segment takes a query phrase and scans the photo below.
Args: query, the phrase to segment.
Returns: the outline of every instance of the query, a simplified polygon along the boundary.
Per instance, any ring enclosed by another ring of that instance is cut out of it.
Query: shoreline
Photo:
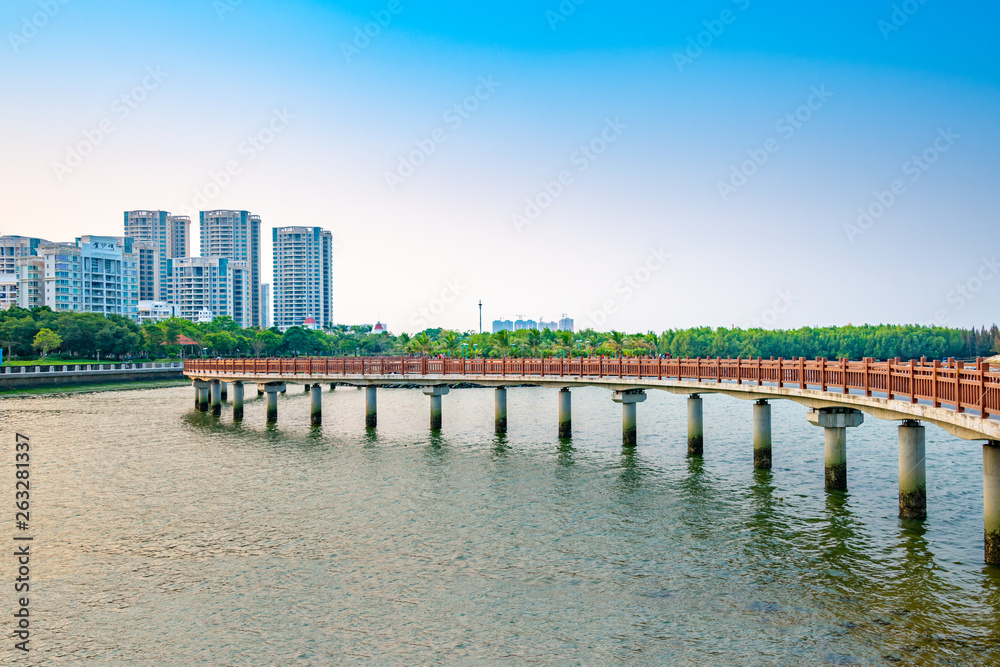
[[[43,395],[66,394],[99,393],[109,391],[133,390],[178,387],[189,385],[190,381],[186,379],[167,379],[159,380],[99,383],[11,389],[4,390],[0,389],[0,399],[19,397]]]

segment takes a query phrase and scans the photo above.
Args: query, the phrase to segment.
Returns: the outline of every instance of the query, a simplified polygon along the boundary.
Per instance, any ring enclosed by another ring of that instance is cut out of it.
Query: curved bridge
[[[226,383],[234,384],[234,418],[242,419],[244,383],[257,383],[258,394],[267,393],[268,421],[277,422],[277,392],[284,392],[288,383],[303,385],[312,396],[312,424],[321,424],[320,384],[366,387],[366,426],[377,426],[377,386],[404,384],[421,387],[431,400],[431,429],[441,429],[442,399],[452,385],[468,383],[496,387],[496,432],[507,431],[506,387],[527,384],[559,388],[559,435],[572,436],[570,389],[586,385],[609,389],[623,410],[623,444],[636,445],[636,405],[646,399],[646,391],[655,389],[688,396],[688,454],[698,456],[703,454],[702,394],[719,393],[754,401],[754,467],[771,468],[771,438],[770,399],[788,399],[810,407],[809,421],[825,429],[826,485],[832,489],[846,489],[847,474],[846,455],[847,429],[862,425],[865,414],[882,420],[899,420],[900,518],[926,518],[926,486],[924,421],[938,426],[960,439],[984,441],[984,497],[986,562],[1000,565],[1000,418],[1000,373],[991,372],[988,362],[899,361],[803,359],[674,359],[644,358],[452,359],[417,357],[342,357],[338,358],[187,360],[183,372],[195,383],[197,409],[219,415]]]

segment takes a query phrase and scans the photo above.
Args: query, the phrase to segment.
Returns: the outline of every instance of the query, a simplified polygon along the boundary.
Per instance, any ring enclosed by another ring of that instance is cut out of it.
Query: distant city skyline
[[[481,298],[484,323],[515,312],[546,313],[554,300],[582,327],[639,331],[706,325],[775,328],[884,322],[982,326],[998,320],[1000,262],[995,252],[1000,102],[998,6],[910,3],[765,4],[742,0],[659,6],[636,2],[469,5],[373,2],[242,2],[62,3],[37,26],[38,0],[11,0],[0,9],[4,40],[0,74],[17,96],[0,114],[10,133],[0,162],[0,233],[69,241],[83,234],[121,236],[122,210],[162,210],[197,221],[200,210],[245,210],[261,216],[259,283],[273,283],[270,228],[319,225],[334,235],[335,322],[388,322],[399,331],[425,326],[477,330]]]

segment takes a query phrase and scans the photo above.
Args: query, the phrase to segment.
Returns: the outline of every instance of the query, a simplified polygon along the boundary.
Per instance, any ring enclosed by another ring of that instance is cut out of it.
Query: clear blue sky
[[[0,7],[3,150],[0,156],[0,232],[66,240],[82,234],[120,234],[122,210],[151,207],[194,214],[201,208],[239,208],[262,214],[264,226],[320,225],[333,231],[336,243],[336,320],[347,323],[387,321],[394,332],[434,325],[467,329],[477,327],[477,300],[484,300],[484,319],[572,315],[580,326],[642,330],[699,325],[788,327],[867,322],[931,322],[974,326],[1000,321],[999,217],[1000,51],[997,4],[981,2],[766,3],[754,0],[677,3],[519,2],[176,0],[172,2],[9,0]]]

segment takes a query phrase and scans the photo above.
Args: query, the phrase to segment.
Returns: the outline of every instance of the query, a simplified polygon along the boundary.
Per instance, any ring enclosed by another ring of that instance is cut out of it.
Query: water
[[[440,437],[428,434],[428,398],[416,390],[380,390],[378,433],[364,432],[364,392],[342,388],[324,395],[324,426],[309,428],[309,399],[293,386],[280,401],[278,427],[266,427],[263,400],[248,400],[243,425],[234,425],[228,408],[219,420],[193,411],[193,390],[188,387],[81,395],[3,399],[4,464],[12,463],[14,430],[32,436],[34,549],[32,602],[33,662],[141,664],[268,664],[497,662],[740,664],[986,664],[1000,662],[1000,571],[982,566],[981,445],[957,440],[934,427],[927,427],[929,519],[921,524],[897,519],[896,424],[872,419],[849,433],[847,494],[823,490],[823,432],[805,421],[805,407],[774,401],[774,471],[752,470],[751,402],[705,395],[705,458],[687,460],[685,398],[654,391],[638,410],[640,446],[633,453],[621,450],[620,408],[605,389],[575,389],[573,444],[557,440],[557,394],[552,389],[518,388],[508,391],[510,434],[501,440],[492,434],[493,390],[454,390],[444,398],[444,429]],[[13,492],[9,473],[0,483],[4,505]],[[11,558],[0,562],[4,582],[14,577]],[[2,609],[12,608],[14,594],[3,584]],[[9,541],[12,516],[3,516]]]

